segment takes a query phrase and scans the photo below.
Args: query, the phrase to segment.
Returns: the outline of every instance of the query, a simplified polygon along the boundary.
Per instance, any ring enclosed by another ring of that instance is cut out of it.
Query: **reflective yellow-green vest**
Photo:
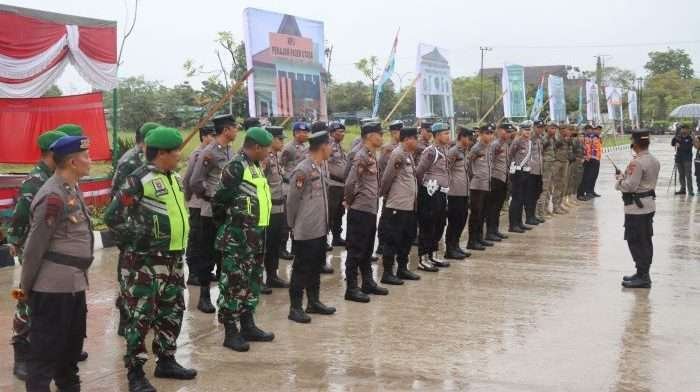
[[[186,248],[189,229],[188,211],[179,175],[175,173],[166,174],[155,172],[150,172],[141,179],[143,190],[143,197],[140,201],[140,205],[148,212],[144,218],[149,219],[152,224],[152,236],[151,241],[156,242],[150,247],[173,251],[181,251]]]
[[[249,214],[257,214],[258,218],[258,226],[265,227],[269,226],[270,213],[272,204],[271,199],[271,192],[266,178],[260,166],[248,164],[245,160],[243,163],[244,168],[243,179],[240,186],[241,192],[247,196],[247,209]],[[254,211],[251,199],[257,200],[258,211]]]

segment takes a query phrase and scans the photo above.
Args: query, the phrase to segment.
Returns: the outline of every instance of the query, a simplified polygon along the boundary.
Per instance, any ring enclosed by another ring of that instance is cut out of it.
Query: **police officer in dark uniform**
[[[636,274],[623,277],[622,285],[627,288],[651,288],[651,279],[649,273],[653,255],[652,237],[653,233],[653,219],[655,212],[655,190],[660,169],[660,163],[648,150],[650,142],[648,129],[638,129],[632,131],[632,138],[633,142],[631,147],[636,155],[628,165],[624,173],[616,172],[616,189],[621,191],[624,204],[625,220],[624,224],[625,230],[624,236],[636,266]]]
[[[469,202],[469,162],[467,155],[473,144],[474,140],[474,133],[471,129],[459,126],[458,130],[457,143],[449,149],[447,154],[448,164],[450,171],[450,183],[448,195],[447,225],[445,237],[445,253],[444,257],[450,259],[463,259],[472,255],[460,248],[460,238],[466,224],[468,218]]]
[[[486,200],[490,191],[492,166],[491,151],[490,145],[492,141],[493,133],[496,127],[495,124],[489,124],[479,128],[479,140],[471,149],[468,156],[470,163],[470,207],[471,213],[469,219],[469,235],[467,249],[483,251],[486,246],[493,246],[493,243],[485,240],[483,235],[485,220],[485,212]]]

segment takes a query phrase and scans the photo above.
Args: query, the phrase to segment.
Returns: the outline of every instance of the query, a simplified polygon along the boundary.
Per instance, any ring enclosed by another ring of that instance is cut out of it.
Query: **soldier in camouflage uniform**
[[[154,330],[152,349],[158,357],[155,377],[181,379],[194,379],[197,370],[184,368],[174,360],[185,306],[183,294],[185,288],[182,257],[185,249],[189,230],[188,215],[181,178],[176,171],[180,156],[183,139],[179,132],[172,128],[159,127],[150,131],[145,139],[147,164],[140,167],[127,177],[105,212],[105,221],[122,245],[121,271],[123,284],[122,297],[128,314],[124,333],[126,344],[125,364],[128,370],[129,392],[156,391],[145,376],[142,368],[147,359],[145,339],[150,329]]]
[[[565,214],[569,212],[562,205],[565,194],[566,181],[568,174],[568,167],[570,148],[569,142],[570,138],[567,127],[561,127],[556,138],[555,147],[555,160],[556,164],[552,179],[552,194],[553,214]]]
[[[579,189],[583,176],[583,165],[585,154],[583,140],[583,134],[584,133],[577,129],[572,134],[572,147],[574,159],[571,165],[570,175],[569,192],[573,196],[573,201],[575,205],[578,205],[579,195]]]
[[[546,133],[542,138],[542,159],[543,163],[542,170],[542,192],[537,202],[536,217],[544,219],[545,215],[549,215],[552,213],[549,209],[549,205],[553,194],[553,182],[554,174],[559,166],[555,156],[556,146],[558,142],[556,136],[558,128],[557,124],[553,123],[549,123],[546,129]]]
[[[145,122],[135,134],[135,146],[125,152],[118,160],[112,181],[112,189],[111,194],[115,195],[125,181],[127,176],[144,164],[144,139],[147,133],[151,130],[157,128],[160,124],[152,122]],[[123,300],[121,295],[117,295],[116,306],[120,313],[120,317],[117,331],[118,335],[123,336],[126,317],[126,310],[123,305]],[[117,278],[119,286],[119,294],[124,289],[121,277],[121,272],[120,261],[117,264]],[[122,260],[123,253],[121,244],[117,244],[120,250],[118,260]]]
[[[52,176],[55,169],[55,163],[50,148],[51,144],[67,134],[57,131],[50,131],[43,134],[38,138],[37,143],[41,151],[41,159],[20,186],[19,195],[12,217],[8,232],[8,242],[12,256],[19,256],[20,264],[22,261],[22,250],[30,229],[30,207],[34,197],[45,182]],[[18,300],[13,319],[13,336],[11,341],[13,345],[15,358],[14,373],[19,379],[25,380],[27,375],[26,363],[29,346],[28,336],[29,330],[29,306],[27,302]]]
[[[219,281],[218,318],[225,328],[224,346],[240,352],[249,350],[248,341],[273,341],[274,334],[262,331],[255,324],[253,315],[257,306],[262,285],[264,257],[265,230],[269,223],[272,203],[270,189],[260,164],[269,154],[269,147],[272,142],[272,135],[263,128],[254,127],[248,129],[242,150],[223,169],[220,188],[215,193],[213,201],[216,220],[220,220],[223,215],[224,224],[219,227],[216,239],[216,247],[223,252],[222,271]],[[237,326],[239,319],[241,324],[240,333]]]

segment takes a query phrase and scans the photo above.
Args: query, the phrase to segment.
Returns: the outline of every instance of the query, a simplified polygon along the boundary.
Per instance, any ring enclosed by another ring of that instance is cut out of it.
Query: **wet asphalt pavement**
[[[526,234],[512,234],[509,239],[437,273],[420,273],[423,280],[389,288],[390,296],[373,298],[369,305],[343,301],[344,283],[340,271],[345,251],[337,247],[328,257],[336,273],[322,276],[322,301],[339,309],[335,316],[314,316],[311,324],[301,325],[287,320],[289,300],[285,289],[263,297],[257,313],[258,326],[277,334],[274,343],[252,343],[250,353],[236,353],[221,346],[224,331],[213,316],[196,311],[197,290],[186,291],[187,304],[177,357],[179,361],[200,371],[193,382],[150,378],[159,391],[404,391],[408,390],[507,391],[700,391],[700,314],[700,236],[697,199],[673,196],[673,189],[666,191],[673,165],[673,154],[667,136],[654,139],[652,150],[662,163],[655,222],[655,256],[651,271],[654,287],[650,290],[627,290],[620,287],[621,276],[634,270],[624,239],[621,196],[613,189],[613,168],[606,158],[602,163],[597,188],[602,197],[573,208],[569,214],[556,217]],[[90,275],[88,337],[85,346],[91,357],[80,365],[84,391],[127,391],[126,374],[122,360],[124,341],[116,335],[118,313],[114,306],[116,250],[98,251]],[[19,281],[19,268],[0,269],[0,340],[9,342],[13,305],[8,293]],[[0,391],[24,391],[24,387],[11,374],[11,346],[0,344]],[[609,154],[622,167],[631,158],[626,151]],[[291,263],[281,260],[281,275],[287,279]],[[146,365],[147,374],[152,375],[153,357]]]

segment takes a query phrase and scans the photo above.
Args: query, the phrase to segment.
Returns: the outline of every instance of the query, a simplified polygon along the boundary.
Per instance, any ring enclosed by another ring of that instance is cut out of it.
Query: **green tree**
[[[645,120],[666,119],[671,110],[680,105],[696,102],[700,97],[700,80],[695,78],[689,79],[682,78],[678,71],[674,70],[669,72],[653,75],[647,79],[642,94],[642,108]]]
[[[357,70],[361,72],[363,76],[369,80],[371,84],[371,106],[375,105],[374,104],[374,98],[376,85],[376,81],[381,77],[382,70],[378,64],[378,60],[376,56],[371,56],[368,58],[362,58],[354,64]]]
[[[121,79],[118,88],[120,123],[122,129],[133,131],[137,129],[146,121],[159,121],[161,118],[158,106],[158,102],[159,96],[158,92],[162,85],[155,81],[146,81],[143,76]],[[112,108],[112,94],[104,94],[105,108]]]
[[[462,117],[469,122],[474,122],[478,121],[478,109],[480,93],[481,80],[478,76],[470,77],[458,77],[453,79],[453,93],[454,109],[457,117]],[[493,79],[484,78],[484,113],[491,107],[498,96],[494,96],[494,92],[499,93],[500,89]]]
[[[651,77],[652,76],[662,74],[672,71],[676,71],[682,79],[691,79],[694,75],[694,71],[692,67],[692,60],[686,51],[682,49],[674,49],[668,48],[668,50],[664,52],[653,51],[649,53],[649,60],[644,67],[649,71]]]
[[[337,83],[332,82],[329,86],[328,91],[328,107],[329,113],[347,112],[351,112],[363,110],[370,110],[371,101],[370,94],[371,94],[369,86],[360,81],[355,82]]]
[[[42,96],[43,97],[57,97],[62,96],[62,91],[57,85],[53,84]]]

